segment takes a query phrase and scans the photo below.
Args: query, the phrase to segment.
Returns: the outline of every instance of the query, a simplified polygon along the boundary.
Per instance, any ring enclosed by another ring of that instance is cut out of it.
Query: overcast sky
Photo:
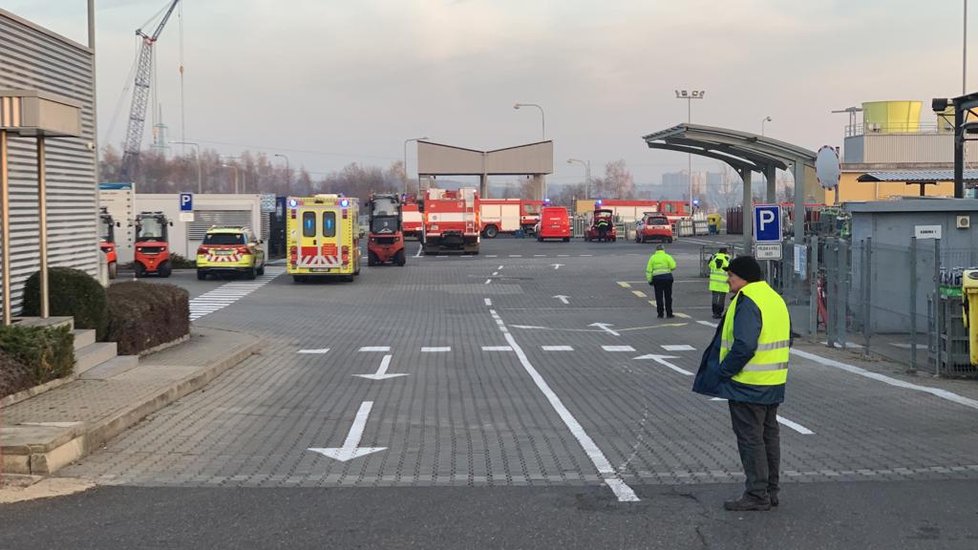
[[[648,150],[640,136],[685,122],[687,103],[675,98],[675,89],[706,89],[706,99],[692,103],[692,122],[761,133],[761,119],[771,115],[766,134],[815,150],[823,144],[840,145],[848,116],[829,112],[872,100],[923,99],[925,121],[931,121],[930,98],[961,93],[963,0],[347,0],[183,0],[182,19],[172,19],[157,45],[160,102],[171,140],[180,140],[182,111],[186,138],[229,155],[247,149],[288,155],[292,164],[321,175],[353,162],[384,167],[403,157],[404,139],[428,135],[432,141],[477,149],[494,149],[540,140],[542,118],[537,108],[512,109],[515,102],[540,104],[545,112],[546,137],[555,141],[555,172],[548,181],[569,184],[583,180],[582,167],[564,162],[572,157],[591,161],[593,174],[602,175],[605,163],[623,158],[639,183],[659,182],[661,173],[686,168],[686,155]],[[135,30],[168,4],[168,0],[96,0],[99,134],[102,143],[122,144],[131,91],[128,80],[136,53]],[[86,0],[0,0],[1,8],[86,44]],[[181,110],[178,67],[182,42],[185,71],[185,104]],[[694,169],[718,170],[718,162],[694,159]],[[978,61],[974,28],[969,32],[970,58]],[[970,63],[969,84],[978,80],[978,63]],[[411,143],[408,166],[412,175],[417,168]]]

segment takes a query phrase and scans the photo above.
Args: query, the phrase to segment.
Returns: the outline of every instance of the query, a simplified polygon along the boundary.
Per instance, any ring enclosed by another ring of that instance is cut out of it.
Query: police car
[[[207,232],[201,244],[197,249],[196,260],[197,276],[198,280],[205,280],[208,274],[229,273],[239,273],[252,280],[258,275],[264,275],[266,257],[264,251],[261,247],[262,241],[257,238],[249,228],[241,226],[212,226]]]

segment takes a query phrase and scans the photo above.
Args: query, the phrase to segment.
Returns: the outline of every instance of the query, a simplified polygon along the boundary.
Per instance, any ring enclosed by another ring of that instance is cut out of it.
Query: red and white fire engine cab
[[[423,251],[426,255],[449,251],[461,252],[467,254],[479,254],[481,227],[480,218],[480,202],[478,191],[473,188],[462,188],[455,190],[430,188],[425,191],[423,206],[423,230],[422,241]]]

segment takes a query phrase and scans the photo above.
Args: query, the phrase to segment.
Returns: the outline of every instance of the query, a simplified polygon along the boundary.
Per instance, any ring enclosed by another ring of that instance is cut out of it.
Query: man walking
[[[725,298],[730,289],[727,279],[728,275],[726,270],[731,260],[726,247],[722,247],[708,260],[708,265],[710,269],[710,276],[709,287],[712,297],[712,310],[714,319],[720,319],[723,314]]]
[[[780,448],[777,414],[778,405],[783,402],[788,369],[791,336],[788,310],[782,298],[762,278],[761,267],[752,256],[740,256],[731,261],[728,267],[728,283],[735,296],[703,357],[693,385],[693,392],[727,399],[739,453],[746,477],[745,491],[739,499],[725,502],[724,509],[734,511],[763,511],[779,504],[779,482]]]
[[[665,252],[663,245],[657,244],[655,253],[648,260],[646,271],[647,280],[654,288],[658,319],[663,317],[664,311],[666,317],[673,318],[672,301],[672,293],[673,277],[672,272],[676,267],[676,263],[672,256]]]

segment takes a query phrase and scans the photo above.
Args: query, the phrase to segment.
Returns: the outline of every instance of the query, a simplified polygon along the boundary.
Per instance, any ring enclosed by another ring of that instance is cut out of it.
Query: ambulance
[[[286,201],[287,262],[287,272],[297,282],[304,282],[313,278],[338,278],[351,282],[360,272],[360,239],[358,199],[331,194],[322,194],[309,197],[288,197]]]

